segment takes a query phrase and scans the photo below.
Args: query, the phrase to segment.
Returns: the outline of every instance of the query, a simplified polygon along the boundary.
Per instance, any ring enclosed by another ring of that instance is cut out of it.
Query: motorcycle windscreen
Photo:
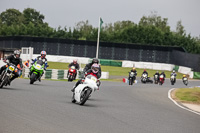
[[[42,65],[41,66],[45,63],[41,60],[38,60],[37,63],[38,64]]]

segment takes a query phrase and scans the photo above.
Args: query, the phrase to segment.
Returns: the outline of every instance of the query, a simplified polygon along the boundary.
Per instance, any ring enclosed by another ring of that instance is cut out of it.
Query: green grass
[[[124,76],[128,77],[128,71],[129,73],[132,68],[121,67],[109,66],[101,66],[102,71],[107,72],[109,72],[109,75],[112,76]],[[48,62],[49,66],[48,69],[61,69],[68,70],[68,67],[69,63],[52,62]],[[150,77],[153,77],[154,73],[155,75],[156,70],[152,70],[146,69],[149,74]],[[138,69],[136,68],[139,78],[140,77],[144,69]],[[164,71],[166,75],[167,78],[169,78],[171,73],[171,71]],[[177,79],[181,79],[183,74],[179,73],[177,73]],[[82,64],[81,67],[84,68],[85,66],[85,64]],[[160,70],[159,72],[161,72]]]
[[[186,102],[200,104],[200,88],[198,87],[194,87],[196,88],[182,88],[178,89],[175,91],[175,95],[176,99],[177,99],[182,102]]]

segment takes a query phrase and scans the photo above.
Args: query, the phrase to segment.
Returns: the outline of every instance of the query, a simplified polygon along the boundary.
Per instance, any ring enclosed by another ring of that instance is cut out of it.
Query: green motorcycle
[[[43,73],[45,64],[44,64],[42,60],[39,60],[37,61],[32,65],[31,70],[32,74],[30,76],[30,84],[32,84],[40,78],[41,78],[41,77]]]

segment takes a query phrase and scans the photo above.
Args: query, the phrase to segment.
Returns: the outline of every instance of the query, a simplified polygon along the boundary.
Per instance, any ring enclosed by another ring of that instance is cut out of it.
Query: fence
[[[144,45],[132,44],[112,43],[104,42],[100,42],[99,53],[99,57],[100,59],[123,60],[127,60],[140,62],[149,62],[164,63],[190,67],[195,71],[200,71],[200,66],[199,68],[200,60],[200,56],[186,53],[183,48],[179,47],[172,47],[156,46]],[[0,47],[5,49],[6,48],[11,48],[34,47],[34,54],[39,54],[43,50],[47,51],[47,55],[57,55],[70,56],[83,57],[94,58],[96,55],[96,41],[69,40],[67,39],[44,38],[38,37],[28,37],[18,36],[12,37],[0,37]],[[109,63],[110,62],[102,61],[105,63]]]

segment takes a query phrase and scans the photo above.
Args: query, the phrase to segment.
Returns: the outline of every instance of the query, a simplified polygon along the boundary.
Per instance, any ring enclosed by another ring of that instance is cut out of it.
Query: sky
[[[44,21],[48,23],[52,28],[56,28],[60,25],[63,29],[66,25],[67,28],[72,27],[72,28],[79,22],[88,20],[90,24],[94,27],[98,27],[99,21],[100,16],[103,20],[104,24],[112,23],[112,24],[118,21],[125,21],[129,20],[133,22],[138,24],[138,23],[143,16],[149,16],[153,12],[157,12],[157,14],[163,18],[168,18],[168,24],[171,28],[172,31],[175,31],[176,29],[177,22],[181,20],[185,30],[186,30],[186,34],[190,34],[194,37],[200,37],[200,0],[0,0],[0,14],[7,9],[13,8],[17,9],[22,12],[26,8],[33,8],[38,11],[45,16]]]

